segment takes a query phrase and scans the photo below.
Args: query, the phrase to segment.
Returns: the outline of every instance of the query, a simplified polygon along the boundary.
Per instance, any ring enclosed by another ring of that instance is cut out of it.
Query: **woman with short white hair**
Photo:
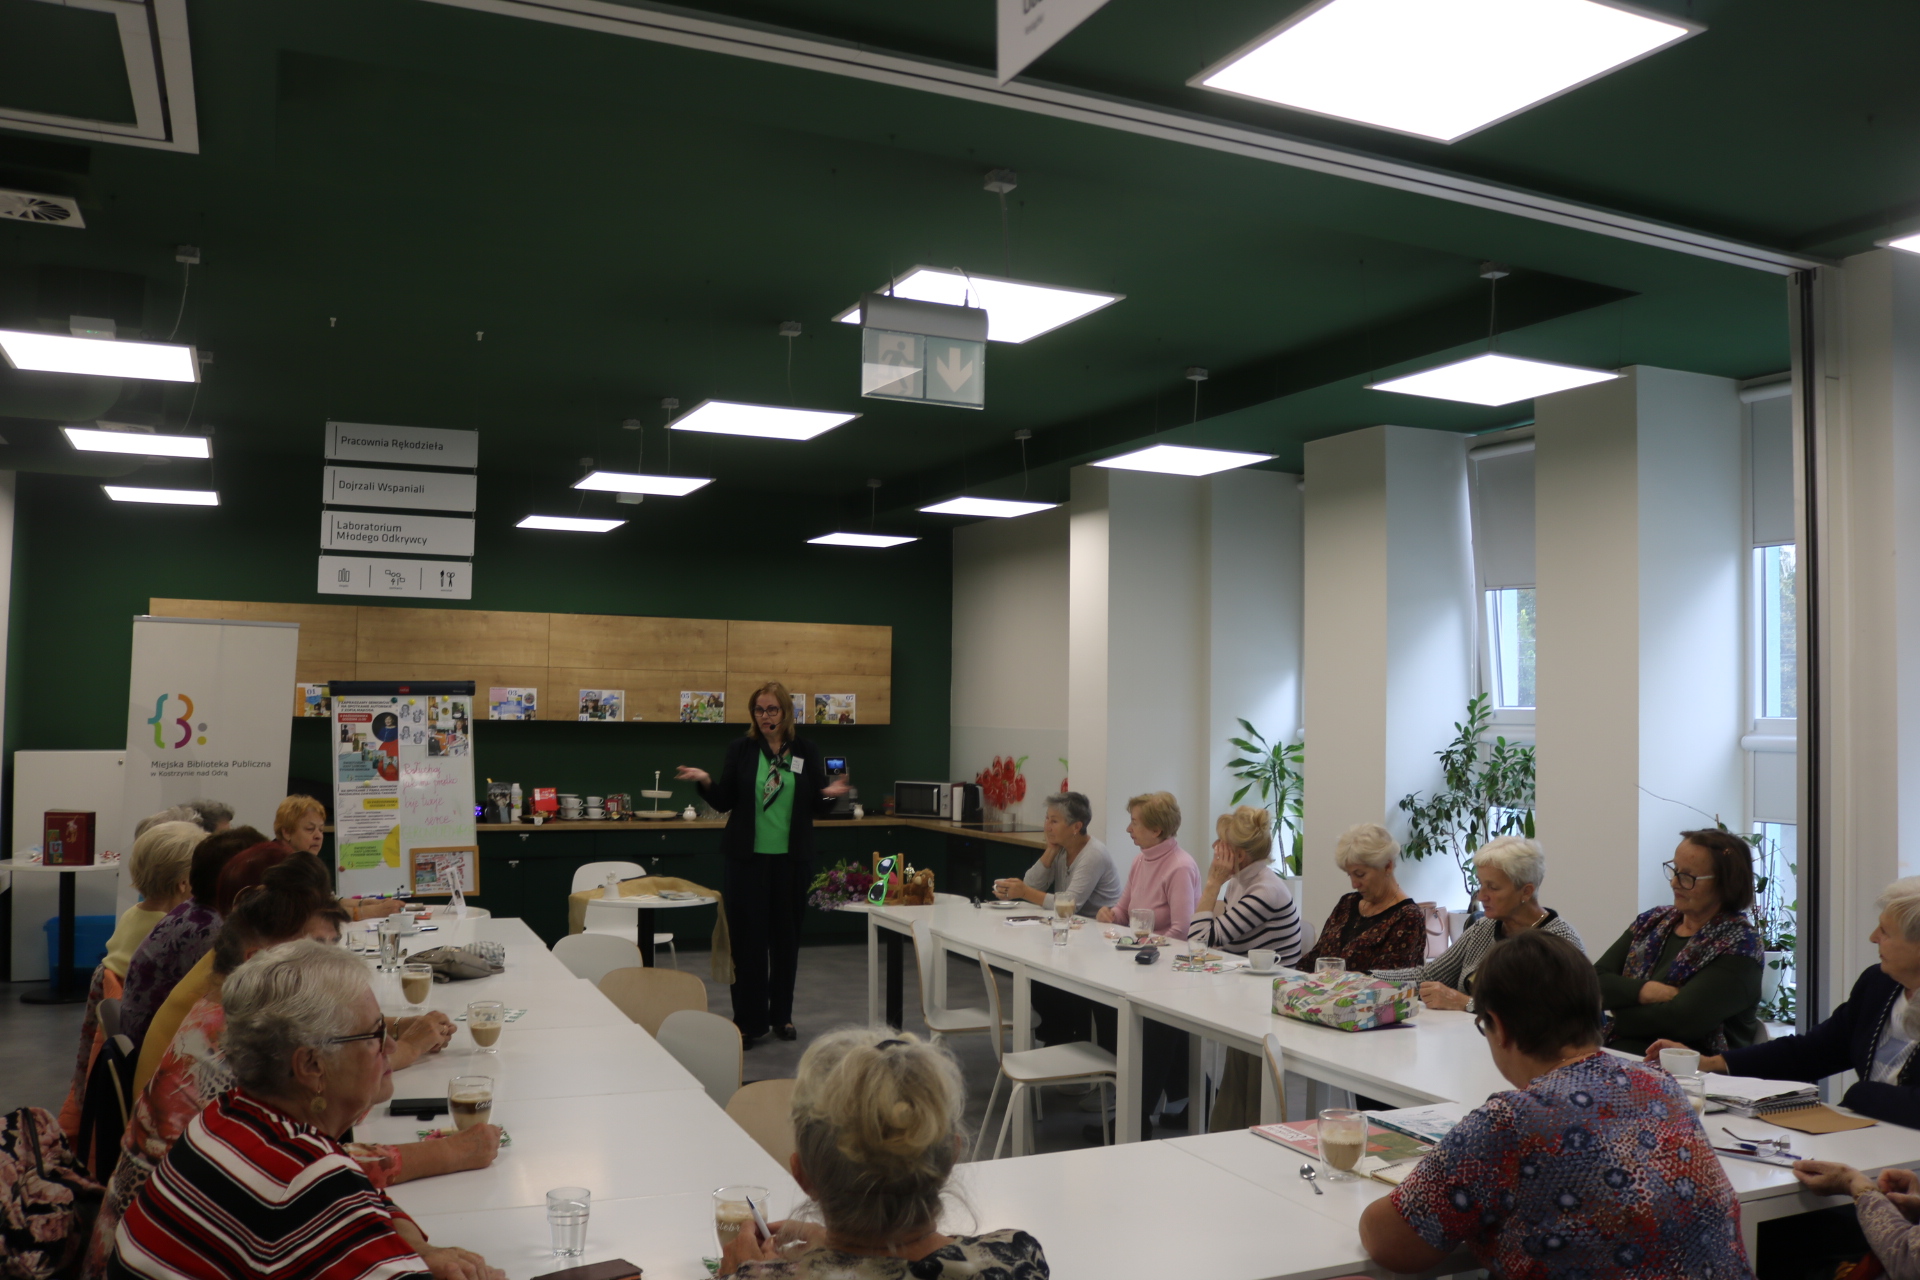
[[[1330,957],[1345,959],[1348,970],[1371,972],[1415,966],[1424,960],[1426,941],[1425,921],[1418,907],[1398,884],[1394,874],[1400,847],[1382,825],[1357,824],[1342,834],[1335,848],[1335,862],[1348,876],[1352,891],[1340,898],[1326,920],[1315,946],[1299,959],[1299,967],[1312,972],[1319,958]]]
[[[1419,982],[1422,1002],[1434,1009],[1471,1010],[1475,1007],[1471,997],[1472,983],[1479,964],[1496,943],[1523,930],[1535,929],[1563,938],[1584,954],[1584,945],[1576,930],[1554,911],[1543,907],[1537,899],[1545,871],[1544,854],[1538,841],[1513,835],[1493,838],[1475,854],[1474,866],[1483,913],[1441,956],[1418,967],[1396,970],[1374,970],[1375,976],[1395,982]]]

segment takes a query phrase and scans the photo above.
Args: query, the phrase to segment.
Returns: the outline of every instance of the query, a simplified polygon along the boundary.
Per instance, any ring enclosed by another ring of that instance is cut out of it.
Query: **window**
[[[1757,685],[1754,716],[1764,719],[1797,717],[1797,661],[1795,581],[1797,550],[1792,544],[1754,548],[1753,554]]]
[[[1533,709],[1535,704],[1535,590],[1531,587],[1490,590],[1484,592],[1490,673],[1489,688],[1496,709]]]
[[[1482,603],[1480,654],[1482,691],[1490,695],[1495,725],[1520,728],[1523,736],[1533,721],[1535,702],[1534,458],[1531,438],[1482,445],[1470,450],[1472,538],[1475,576]]]

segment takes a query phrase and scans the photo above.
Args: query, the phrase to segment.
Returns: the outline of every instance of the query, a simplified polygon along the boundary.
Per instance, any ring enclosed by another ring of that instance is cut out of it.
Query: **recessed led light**
[[[1886,241],[1887,247],[1914,253],[1920,253],[1920,231]]]
[[[843,532],[837,532],[810,539],[809,544],[875,548],[886,548],[917,541],[916,537]]]
[[[531,515],[518,522],[516,527],[530,529],[602,533],[618,528],[625,524],[624,520],[535,515]]]
[[[706,400],[670,424],[672,429],[791,440],[806,440],[862,415],[855,413],[807,410],[712,400]]]
[[[0,330],[0,351],[14,369],[185,382],[198,382],[198,369],[193,347],[22,331]]]
[[[103,485],[105,491],[113,501],[179,505],[214,506],[220,505],[217,492],[208,490],[191,490]]]
[[[684,496],[712,482],[710,478],[697,478],[600,471],[596,470],[575,484],[575,489],[670,496]]]
[[[1697,24],[1590,0],[1321,0],[1188,83],[1282,106],[1446,142],[1453,142],[1705,29]]]
[[[1102,467],[1198,477],[1271,460],[1275,455],[1161,444],[1091,464]]]
[[[968,305],[988,311],[988,336],[991,341],[1019,344],[1058,328],[1125,298],[1122,294],[1066,288],[918,265],[892,283],[891,291],[896,297],[953,305]],[[838,322],[858,325],[861,320],[858,302],[835,317]],[[875,292],[889,292],[884,285]]]
[[[1054,503],[1040,503],[968,497],[961,497],[919,509],[924,513],[1005,518],[1020,516],[1052,508],[1058,505]]]
[[[1488,406],[1498,406],[1619,378],[1618,373],[1519,358],[1491,353],[1369,385],[1372,389]]]
[[[152,434],[136,431],[102,430],[76,426],[63,426],[62,430],[76,449],[88,451],[133,454],[153,457],[210,458],[210,443],[207,437],[197,436]]]

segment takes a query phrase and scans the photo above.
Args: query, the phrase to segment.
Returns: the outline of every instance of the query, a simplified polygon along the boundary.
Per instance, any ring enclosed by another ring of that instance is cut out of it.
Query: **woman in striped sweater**
[[[1432,1009],[1473,1010],[1471,995],[1473,979],[1480,964],[1496,943],[1523,930],[1533,929],[1565,939],[1584,954],[1584,944],[1571,924],[1538,902],[1539,888],[1545,876],[1544,854],[1537,840],[1505,835],[1491,840],[1476,853],[1474,864],[1484,914],[1441,956],[1420,967],[1375,971],[1375,977],[1398,982],[1419,982],[1422,1001]]]

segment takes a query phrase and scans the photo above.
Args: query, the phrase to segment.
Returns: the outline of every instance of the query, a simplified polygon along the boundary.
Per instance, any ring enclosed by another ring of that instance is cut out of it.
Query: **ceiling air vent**
[[[71,199],[61,196],[4,189],[0,189],[0,219],[84,228],[85,224],[78,205]]]

